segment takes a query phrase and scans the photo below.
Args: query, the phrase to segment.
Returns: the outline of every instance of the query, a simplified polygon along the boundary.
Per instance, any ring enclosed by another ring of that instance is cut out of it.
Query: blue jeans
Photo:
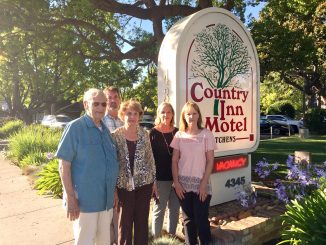
[[[198,194],[193,192],[186,192],[184,200],[179,199],[182,210],[184,222],[185,240],[187,245],[194,245],[198,244],[197,239],[197,235],[201,245],[207,245],[210,243],[211,239],[210,225],[208,220],[208,216],[209,204],[211,199],[211,195],[208,195],[204,202],[200,201]]]

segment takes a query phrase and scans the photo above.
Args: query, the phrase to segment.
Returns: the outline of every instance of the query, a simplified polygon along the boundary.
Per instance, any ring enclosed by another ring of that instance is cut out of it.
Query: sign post
[[[249,153],[257,149],[259,142],[259,64],[255,45],[248,31],[241,21],[229,11],[213,7],[202,10],[179,21],[168,31],[161,45],[158,62],[158,102],[168,101],[174,106],[178,123],[182,107],[188,101],[193,101],[197,103],[201,110],[205,127],[213,132],[218,148],[215,152],[215,171],[211,176],[213,192],[211,206],[235,199],[236,187],[251,182],[251,162]],[[229,156],[226,160],[220,157]]]

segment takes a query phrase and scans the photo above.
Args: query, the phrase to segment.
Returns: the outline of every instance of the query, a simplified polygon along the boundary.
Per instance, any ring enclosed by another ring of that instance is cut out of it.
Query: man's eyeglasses
[[[100,105],[103,107],[106,107],[107,105],[107,103],[105,102],[99,103],[101,102],[92,102],[92,106],[97,107]]]

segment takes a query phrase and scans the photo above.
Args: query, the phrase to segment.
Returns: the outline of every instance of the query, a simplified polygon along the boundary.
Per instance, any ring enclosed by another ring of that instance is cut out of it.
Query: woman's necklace
[[[168,153],[171,157],[172,156],[172,152],[170,150],[169,144],[168,144],[163,132],[161,132],[162,135],[168,151]],[[170,133],[172,134],[172,139],[174,136],[174,130]]]

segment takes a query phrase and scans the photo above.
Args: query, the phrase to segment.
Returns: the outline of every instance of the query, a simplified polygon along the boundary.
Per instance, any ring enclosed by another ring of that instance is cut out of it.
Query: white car
[[[65,115],[45,115],[42,120],[41,123],[43,125],[48,127],[57,128],[64,128],[72,119],[69,117]]]
[[[274,121],[280,124],[290,126],[295,133],[298,133],[300,128],[304,127],[303,126],[303,122],[299,120],[295,120],[287,116],[283,115],[266,115],[266,118]]]

